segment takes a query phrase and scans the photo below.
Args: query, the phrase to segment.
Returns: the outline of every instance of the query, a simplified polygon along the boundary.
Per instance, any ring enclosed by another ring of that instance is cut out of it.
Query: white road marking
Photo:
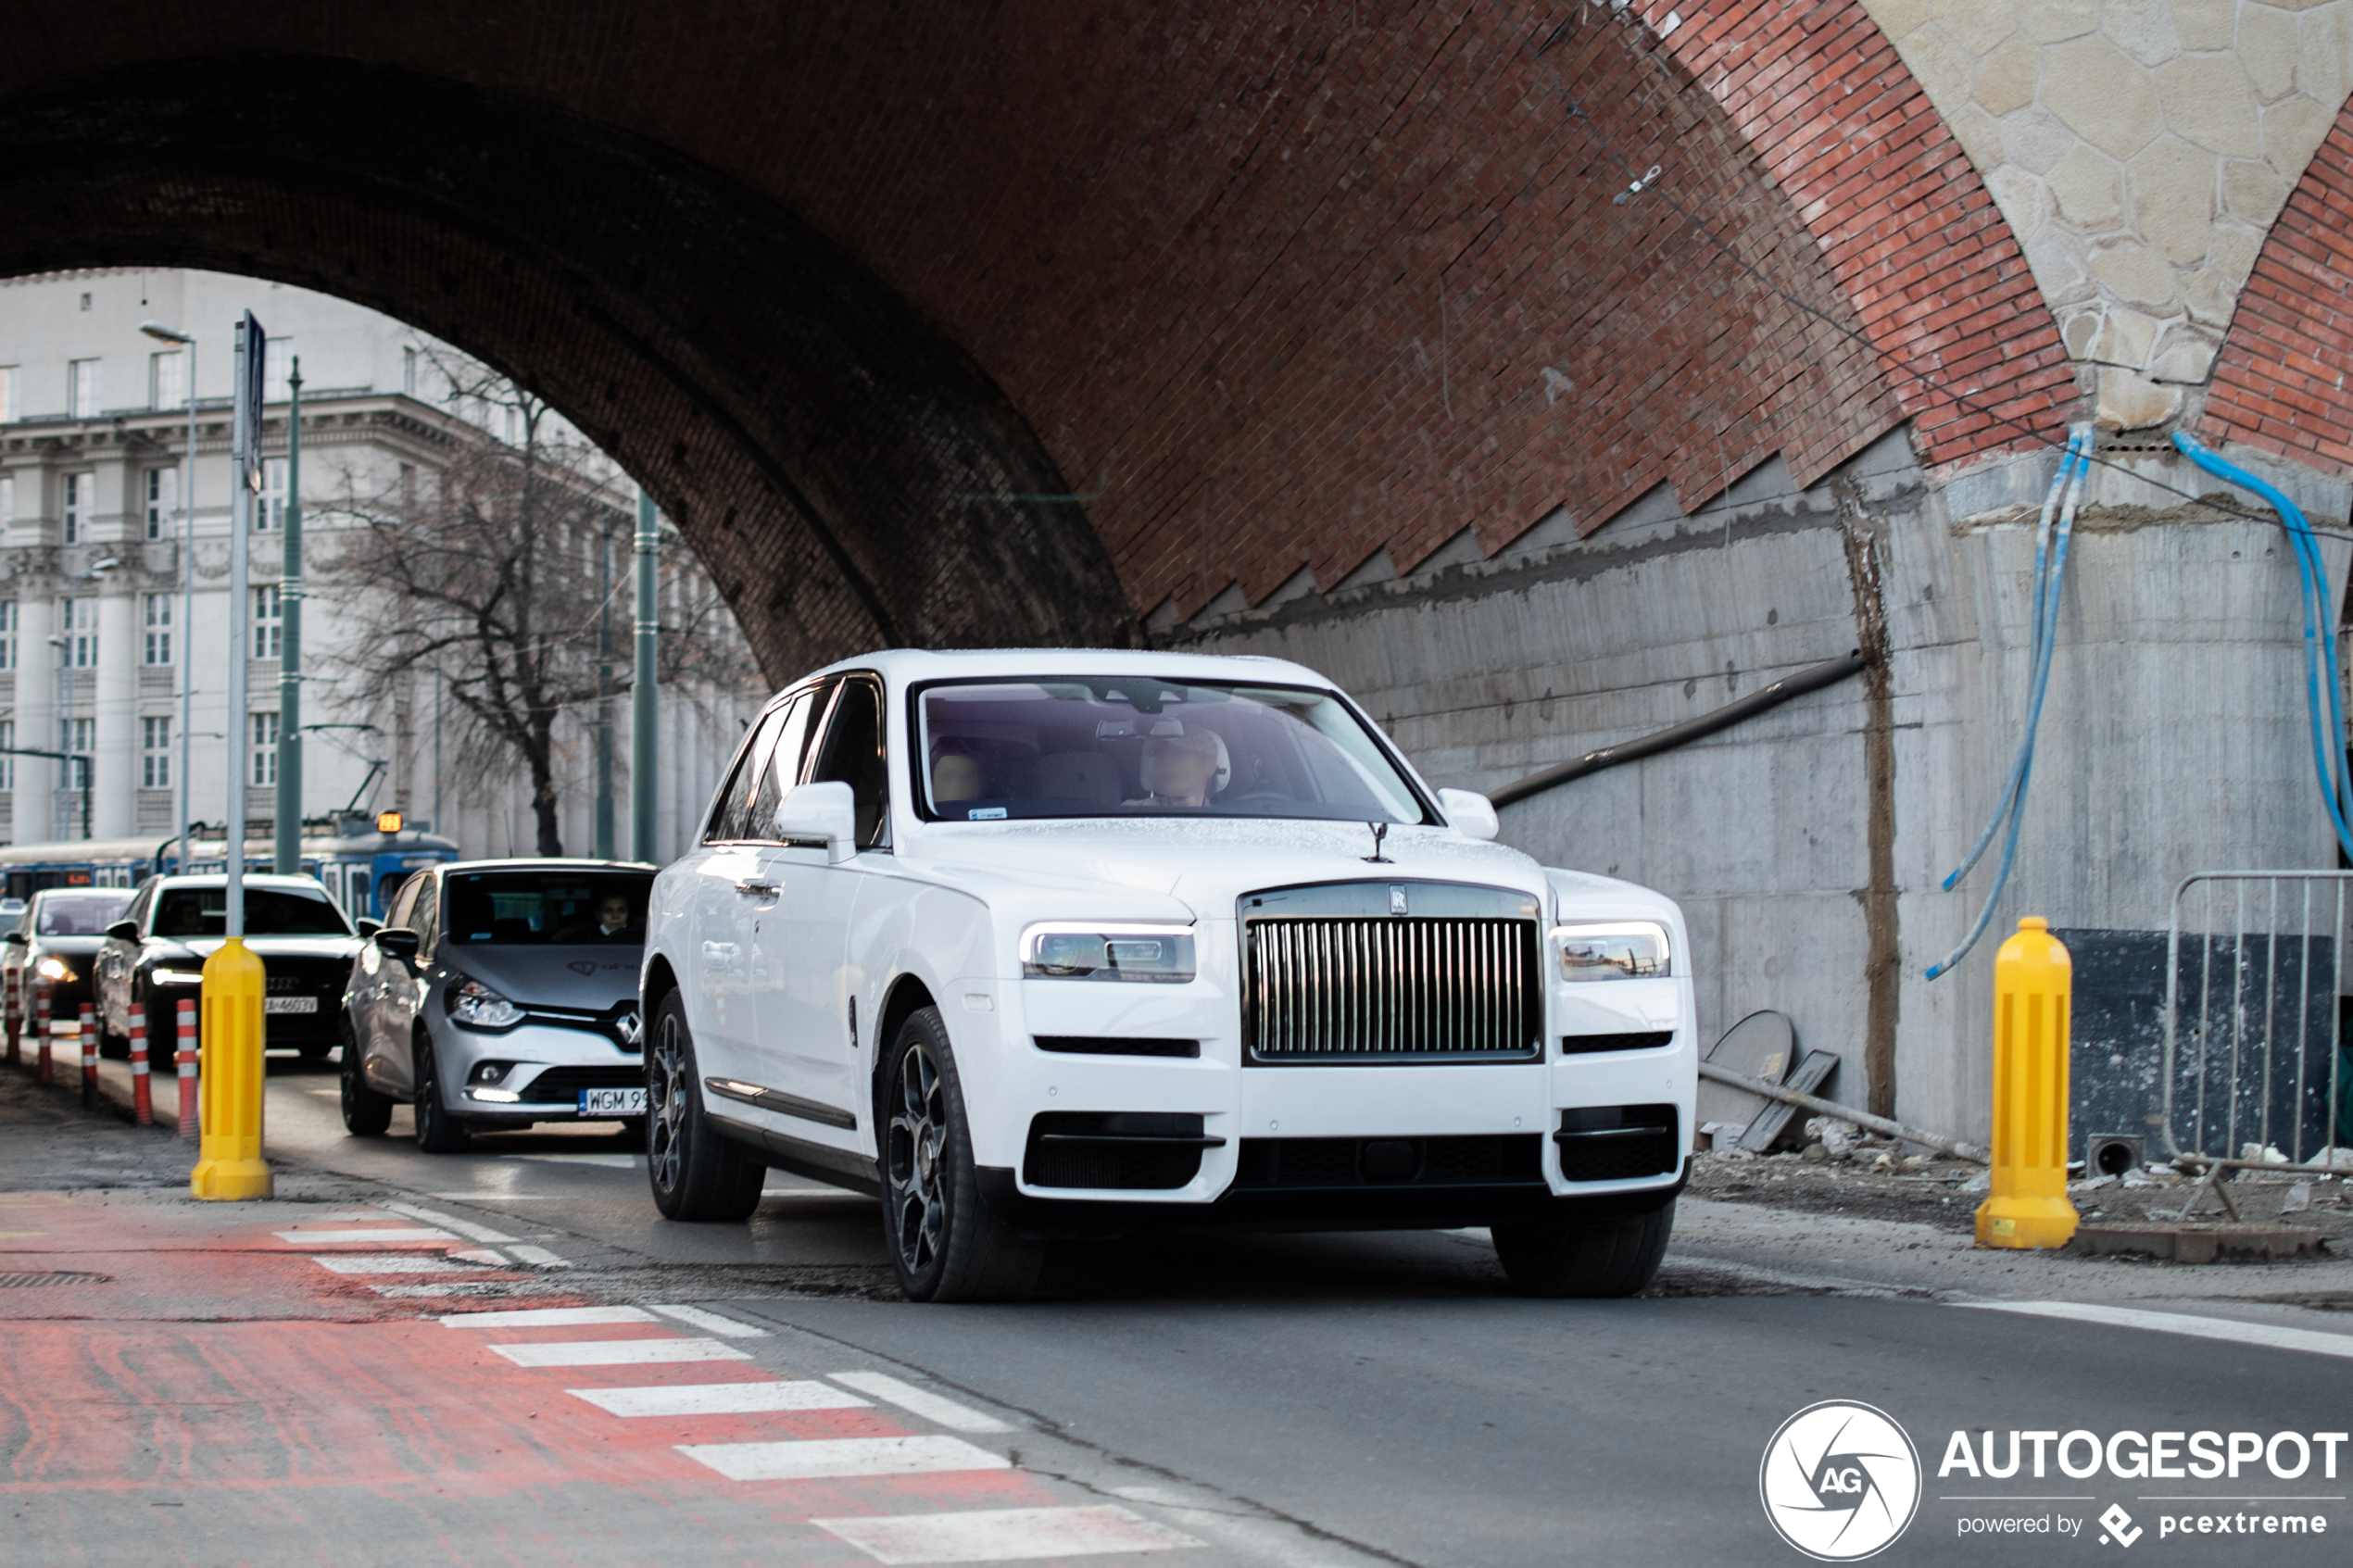
[[[1205,1543],[1114,1505],[997,1510],[892,1517],[866,1517],[810,1521],[887,1564],[986,1562],[1200,1548]]]
[[[552,1201],[562,1200],[562,1195],[514,1193],[492,1187],[471,1191],[429,1193],[428,1197],[449,1201],[475,1201],[495,1200],[501,1203],[519,1201]]]
[[[771,1336],[768,1331],[723,1315],[687,1305],[650,1305],[648,1311],[724,1337],[743,1338]]]
[[[314,1224],[346,1223],[363,1222],[393,1220],[398,1216],[377,1210],[356,1210],[341,1211],[325,1212],[308,1216],[304,1223]]]
[[[798,1380],[661,1386],[599,1389],[573,1389],[568,1392],[617,1416],[636,1417],[750,1413],[759,1411],[871,1408],[867,1400],[812,1380]]]
[[[1008,1459],[950,1436],[908,1436],[677,1446],[679,1451],[736,1481],[784,1480],[1010,1469]]]
[[[1953,1303],[1961,1306],[2227,1341],[2265,1348],[2302,1351],[2353,1360],[2353,1336],[2232,1320],[2070,1302],[2041,1301],[1982,1301]]]
[[[1017,1430],[1014,1425],[943,1397],[915,1387],[884,1373],[866,1371],[826,1374],[833,1381],[898,1407],[952,1430],[977,1433],[998,1433]]]
[[[508,1248],[517,1260],[541,1267],[555,1268],[570,1268],[575,1266],[572,1261],[544,1248],[527,1244],[512,1244]]]
[[[436,1225],[472,1240],[488,1244],[506,1244],[517,1239],[492,1228],[440,1211],[404,1202],[388,1202],[384,1207],[407,1217]]]
[[[509,1260],[495,1249],[482,1248],[454,1249],[446,1254],[449,1259],[476,1264],[497,1267],[508,1266]]]
[[[628,1306],[600,1306],[597,1307],[509,1310],[444,1315],[440,1320],[445,1326],[468,1328],[631,1323],[654,1323],[657,1320],[643,1309]]]
[[[619,1154],[509,1154],[503,1158],[535,1161],[591,1165],[616,1169],[632,1170],[641,1168],[644,1156]]]
[[[556,1294],[560,1287],[530,1282],[498,1281],[403,1286],[371,1285],[369,1288],[378,1294],[395,1298],[509,1298],[536,1294]]]
[[[396,1254],[344,1254],[313,1256],[313,1262],[335,1273],[346,1275],[478,1272],[467,1269],[429,1253],[400,1253]]]
[[[648,1364],[750,1360],[746,1352],[710,1338],[665,1338],[609,1341],[572,1341],[489,1346],[493,1350],[519,1365],[529,1367]]]
[[[384,1244],[397,1242],[449,1241],[459,1239],[448,1231],[430,1228],[385,1228],[350,1230],[283,1231],[273,1233],[281,1239],[296,1247],[352,1244]]]

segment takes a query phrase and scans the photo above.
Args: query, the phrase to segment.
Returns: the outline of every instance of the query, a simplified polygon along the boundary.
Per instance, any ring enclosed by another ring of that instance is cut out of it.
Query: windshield
[[[249,936],[348,935],[353,932],[341,911],[322,894],[279,888],[247,887],[244,891],[245,934]],[[160,937],[204,937],[225,935],[225,886],[168,888],[162,893],[152,933]]]
[[[646,909],[651,884],[651,873],[610,873],[497,872],[451,874],[447,879],[447,910],[442,925],[449,942],[463,945],[643,944]]]
[[[129,890],[120,892],[79,894],[43,899],[36,922],[36,935],[65,936],[102,936],[107,927],[120,920],[132,895]]]
[[[1023,818],[1180,814],[1422,822],[1425,814],[1413,791],[1365,727],[1331,694],[1312,689],[1183,682],[1126,676],[1018,683],[939,684],[921,688],[921,784],[927,815],[936,820],[984,821]]]

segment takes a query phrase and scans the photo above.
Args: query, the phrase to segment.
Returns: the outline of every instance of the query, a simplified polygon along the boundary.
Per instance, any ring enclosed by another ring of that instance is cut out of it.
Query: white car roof
[[[815,676],[859,671],[878,671],[895,688],[930,680],[1002,677],[1031,679],[1052,676],[1156,676],[1164,679],[1304,685],[1329,690],[1337,689],[1327,676],[1291,661],[1261,656],[1088,648],[930,650],[902,648],[882,650],[838,661],[788,684],[794,685]]]

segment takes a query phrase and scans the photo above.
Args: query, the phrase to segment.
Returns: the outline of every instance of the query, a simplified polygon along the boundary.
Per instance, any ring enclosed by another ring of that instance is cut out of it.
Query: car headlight
[[[1562,980],[1573,983],[1668,976],[1671,972],[1670,943],[1666,927],[1653,921],[1628,922],[1556,926],[1554,935],[1559,948]]]
[[[170,985],[202,985],[203,975],[200,971],[159,967],[151,972],[151,979],[155,984]]]
[[[501,994],[475,980],[464,979],[451,985],[446,994],[446,1005],[449,1017],[459,1024],[481,1028],[503,1028],[520,1022],[523,1016],[522,1010]]]
[[[42,977],[53,982],[69,981],[75,978],[74,971],[57,957],[46,956],[36,964],[36,972]]]
[[[1028,927],[1022,940],[1022,970],[1025,977],[1170,983],[1191,981],[1196,973],[1194,937],[1189,927],[1169,924],[1087,922],[1046,922]]]

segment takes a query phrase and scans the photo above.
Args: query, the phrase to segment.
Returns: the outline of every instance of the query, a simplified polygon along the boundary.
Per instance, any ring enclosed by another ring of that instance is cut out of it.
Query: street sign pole
[[[303,593],[302,518],[300,496],[301,382],[298,357],[293,359],[290,378],[289,453],[280,605],[282,622],[279,684],[280,706],[275,814],[274,868],[279,875],[295,875],[301,872],[303,756],[300,716],[300,644]]]
[[[635,540],[635,665],[632,696],[632,755],[631,759],[632,858],[641,861],[653,861],[658,797],[657,780],[658,734],[657,643],[659,626],[658,577],[659,516],[650,495],[640,490]]]

